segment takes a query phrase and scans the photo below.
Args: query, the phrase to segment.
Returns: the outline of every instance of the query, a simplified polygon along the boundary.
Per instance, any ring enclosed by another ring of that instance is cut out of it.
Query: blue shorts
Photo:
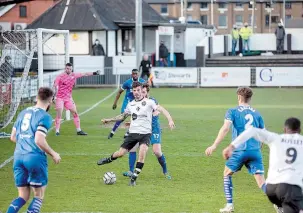
[[[248,170],[249,173],[254,175],[255,174],[264,174],[264,168],[261,150],[248,150],[244,151],[234,151],[231,157],[227,160],[225,165],[234,173],[241,170],[241,168],[242,168],[244,164]]]
[[[126,98],[123,102],[121,109],[121,114],[124,113],[125,109],[126,109],[127,105],[129,102]]]
[[[39,154],[27,154],[25,155],[15,155],[14,158],[14,162],[13,167],[15,183],[17,187],[31,186],[36,188],[41,187],[47,185],[48,181],[48,170],[47,157]]]
[[[160,144],[161,142],[161,138],[162,140],[161,136],[162,136],[161,132],[163,131],[159,130],[161,131],[153,131],[151,137],[151,145],[156,144]]]

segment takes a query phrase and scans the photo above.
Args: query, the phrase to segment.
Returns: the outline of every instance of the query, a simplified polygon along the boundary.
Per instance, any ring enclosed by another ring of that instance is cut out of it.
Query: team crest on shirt
[[[142,106],[145,106],[146,105],[146,101],[143,101],[142,104]]]
[[[140,107],[137,107],[136,110],[139,111],[140,109]]]

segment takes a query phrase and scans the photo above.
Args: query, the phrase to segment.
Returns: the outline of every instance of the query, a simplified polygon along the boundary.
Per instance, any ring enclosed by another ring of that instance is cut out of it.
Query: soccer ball
[[[116,181],[116,177],[115,173],[111,172],[106,172],[103,177],[103,180],[106,185],[111,185],[115,183]]]

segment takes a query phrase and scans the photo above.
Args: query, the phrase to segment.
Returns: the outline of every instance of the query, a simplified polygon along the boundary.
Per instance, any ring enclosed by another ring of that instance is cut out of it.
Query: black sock
[[[111,162],[117,159],[118,158],[113,157],[113,153],[111,156],[111,157],[108,158],[110,162]]]
[[[135,181],[140,173],[141,173],[142,168],[143,170],[144,163],[138,162],[137,162],[135,170],[131,178],[131,180]]]

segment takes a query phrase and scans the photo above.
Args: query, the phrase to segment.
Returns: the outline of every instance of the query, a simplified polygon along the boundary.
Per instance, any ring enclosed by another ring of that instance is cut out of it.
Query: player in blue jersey
[[[127,91],[126,92],[121,109],[121,113],[123,113],[128,103],[134,100],[134,97],[132,91],[132,86],[133,82],[138,81],[141,83],[144,83],[145,81],[144,79],[140,78],[139,77],[139,73],[138,69],[133,69],[132,72],[131,78],[125,81],[120,89],[117,94],[113,105],[112,108],[114,111],[117,107],[117,103],[123,91]],[[114,136],[115,132],[123,121],[117,121],[111,131],[108,137],[108,139],[110,139]],[[127,136],[127,133],[126,134]]]
[[[40,212],[47,183],[48,183],[48,166],[46,153],[50,155],[55,163],[58,164],[61,159],[59,154],[52,149],[50,147],[45,139],[48,131],[52,124],[52,118],[47,112],[49,109],[52,102],[53,92],[50,88],[39,88],[37,99],[37,103],[34,107],[30,107],[22,111],[19,115],[12,130],[11,137],[11,141],[16,144],[13,167],[15,183],[18,189],[19,197],[12,201],[12,202],[8,208],[7,213],[17,213],[25,203],[29,200],[31,189],[32,188],[34,196],[28,208],[27,212]]]
[[[153,117],[152,120],[152,127],[151,144],[153,148],[153,152],[157,158],[160,165],[161,165],[163,173],[167,179],[171,179],[171,177],[167,170],[166,159],[163,153],[162,154],[161,146],[162,132],[159,119],[158,112],[155,112]],[[134,148],[130,150],[129,155],[129,171],[123,173],[124,176],[131,177],[132,174],[134,170],[136,159],[136,151],[138,147],[138,143]],[[147,98],[152,99],[158,105],[159,105],[157,100],[149,95],[150,87],[148,83],[144,83],[146,84],[143,84],[142,95]],[[168,111],[162,106],[163,110],[163,114],[167,117],[167,119],[172,121],[172,119]]]
[[[266,187],[265,183],[264,174],[264,169],[261,150],[261,143],[254,139],[249,139],[248,141],[234,151],[231,157],[226,161],[226,165],[224,171],[224,191],[227,202],[226,206],[222,209],[220,209],[220,213],[228,213],[234,211],[232,190],[233,190],[232,180],[232,176],[235,172],[240,171],[244,164],[248,170],[250,174],[254,175],[256,181],[259,187],[265,192]],[[216,139],[212,146],[208,147],[205,152],[208,157],[214,152],[217,147],[223,140],[229,131],[230,127],[232,127],[232,140],[233,140],[246,129],[252,126],[254,127],[264,129],[264,124],[263,119],[259,112],[250,106],[250,102],[253,95],[253,93],[251,89],[247,87],[241,87],[237,90],[238,100],[238,106],[230,109],[226,112],[225,119],[224,123],[220,130]]]

